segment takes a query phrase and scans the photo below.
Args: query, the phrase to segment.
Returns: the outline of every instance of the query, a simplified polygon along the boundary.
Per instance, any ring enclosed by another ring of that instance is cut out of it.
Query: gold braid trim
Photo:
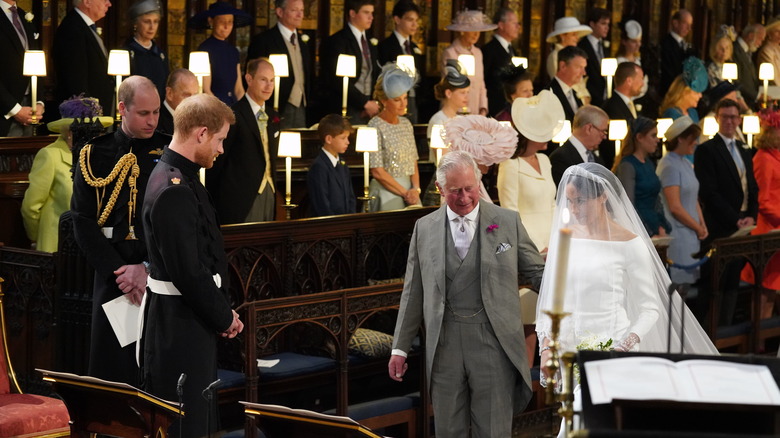
[[[107,177],[103,178],[95,178],[92,172],[90,160],[91,150],[92,144],[86,144],[80,152],[79,161],[81,170],[86,182],[92,187],[96,188],[98,192],[98,209],[99,217],[97,223],[102,227],[111,213],[115,205],[122,186],[129,173],[128,185],[130,189],[130,198],[128,201],[128,207],[130,211],[128,222],[129,222],[129,233],[126,239],[136,239],[134,231],[133,220],[135,216],[136,207],[137,185],[136,181],[140,173],[140,169],[138,165],[136,156],[130,152],[121,157]],[[116,179],[116,183],[107,203],[101,213],[103,191],[107,185],[114,181]]]

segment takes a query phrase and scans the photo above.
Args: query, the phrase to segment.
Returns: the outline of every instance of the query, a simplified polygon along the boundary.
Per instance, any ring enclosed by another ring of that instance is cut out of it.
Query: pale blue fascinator
[[[378,80],[382,82],[382,86],[386,96],[391,99],[396,98],[408,92],[416,84],[416,76],[414,72],[411,72],[399,66],[395,62],[391,62],[384,65]]]

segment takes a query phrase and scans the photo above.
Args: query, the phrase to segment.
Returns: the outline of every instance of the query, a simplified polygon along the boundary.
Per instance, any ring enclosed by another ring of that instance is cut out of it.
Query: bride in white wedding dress
[[[597,349],[611,340],[611,348],[618,351],[667,352],[668,333],[671,329],[671,353],[682,351],[688,354],[718,354],[717,350],[677,292],[671,295],[671,328],[669,324],[670,298],[668,291],[671,280],[641,222],[617,177],[604,167],[595,163],[585,163],[567,168],[559,185],[548,255],[537,308],[537,331],[543,368],[549,358],[550,318],[541,311],[552,309],[560,228],[571,228],[572,235],[566,279],[563,310],[571,314],[561,322],[560,352],[581,349]]]

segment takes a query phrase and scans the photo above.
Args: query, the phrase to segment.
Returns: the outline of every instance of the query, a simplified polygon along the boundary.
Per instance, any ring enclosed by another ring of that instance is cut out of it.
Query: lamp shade
[[[666,132],[673,122],[673,119],[669,118],[660,118],[658,119],[657,120],[657,132],[658,130],[657,137],[660,138],[664,138]]]
[[[345,77],[356,77],[356,58],[352,55],[340,54],[338,57],[336,72],[336,76]]]
[[[743,125],[742,130],[744,134],[760,134],[760,128],[759,117],[755,115],[747,115],[743,117]]]
[[[608,133],[609,140],[624,140],[628,132],[628,128],[626,120],[619,119],[621,120],[610,120],[609,123],[609,135]]]
[[[474,76],[476,71],[475,57],[472,55],[458,55],[458,61],[466,72],[467,76]]]
[[[269,60],[272,65],[274,69],[274,75],[280,77],[288,77],[289,75],[288,59],[286,54],[269,54]]]
[[[764,80],[775,80],[775,74],[774,67],[772,63],[761,63],[759,69],[759,79]]]
[[[114,76],[130,76],[130,60],[129,51],[125,50],[111,50],[109,54],[108,63],[108,74]]]
[[[729,80],[729,81],[738,79],[738,71],[736,63],[724,63],[722,69],[722,76],[724,80]]]
[[[601,62],[601,76],[614,76],[617,68],[618,63],[616,58],[604,58]]]
[[[434,149],[443,149],[448,148],[442,136],[443,125],[439,124],[432,125],[430,147]]]
[[[413,55],[398,55],[397,58],[396,63],[399,67],[408,72],[413,74],[416,73],[416,69]]]
[[[278,157],[286,157],[301,158],[301,137],[299,132],[282,131],[279,136]]]
[[[356,143],[356,152],[378,152],[378,136],[377,129],[373,127],[359,127],[357,132]]]
[[[716,134],[719,130],[719,126],[715,118],[715,117],[710,116],[703,118],[703,135],[708,136],[712,136]]]
[[[44,51],[38,50],[29,50],[25,51],[23,63],[23,76],[46,76],[46,60]]]
[[[511,60],[512,64],[516,67],[520,66],[521,64],[524,68],[528,69],[528,59],[525,57],[517,57],[515,56],[511,58]]]
[[[563,122],[563,127],[552,139],[553,142],[560,144],[564,143],[570,138],[572,134],[571,123],[568,119]]]
[[[202,51],[195,51],[190,53],[189,58],[189,69],[194,75],[199,76],[209,76],[211,73],[210,66],[210,62],[208,52]]]

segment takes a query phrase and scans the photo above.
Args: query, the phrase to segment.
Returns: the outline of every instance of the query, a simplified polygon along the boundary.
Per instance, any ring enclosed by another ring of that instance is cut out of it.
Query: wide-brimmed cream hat
[[[497,28],[497,25],[490,22],[488,18],[481,11],[475,10],[464,10],[458,14],[451,24],[446,27],[447,30],[453,31],[476,32],[481,32],[493,30]]]
[[[60,104],[59,109],[62,118],[48,123],[47,128],[49,131],[62,134],[73,123],[75,119],[84,119],[87,121],[98,119],[105,128],[113,124],[113,118],[109,116],[102,116],[102,108],[96,98],[80,96],[76,96],[64,101]]]
[[[580,39],[581,38],[592,33],[592,29],[588,25],[583,25],[578,21],[576,17],[570,17],[566,16],[560,18],[555,21],[553,31],[546,36],[546,41],[550,43],[555,43],[557,35],[573,32],[577,32]]]
[[[565,115],[562,105],[554,93],[549,90],[542,90],[538,95],[528,98],[516,98],[512,105],[511,112],[513,124],[523,136],[530,140],[538,142],[547,142],[560,132],[564,125]]]
[[[675,139],[691,126],[695,124],[693,120],[688,116],[683,116],[674,120],[665,133],[664,136],[668,141]]]

